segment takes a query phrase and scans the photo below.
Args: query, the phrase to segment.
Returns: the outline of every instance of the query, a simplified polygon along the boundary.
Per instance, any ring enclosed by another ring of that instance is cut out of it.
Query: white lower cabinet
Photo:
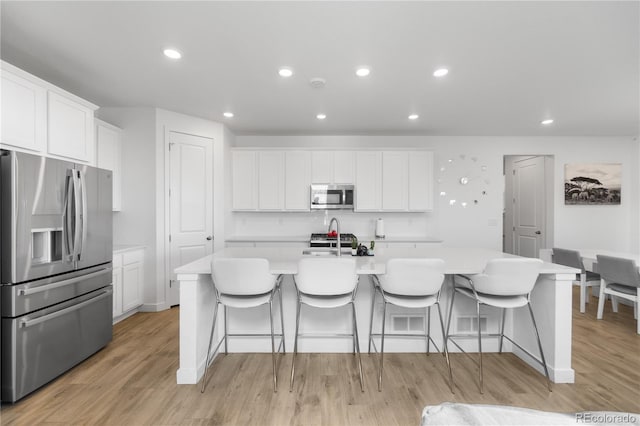
[[[114,252],[113,257],[113,312],[114,320],[119,320],[135,312],[135,309],[142,305],[142,299],[144,279],[144,248],[120,252]]]

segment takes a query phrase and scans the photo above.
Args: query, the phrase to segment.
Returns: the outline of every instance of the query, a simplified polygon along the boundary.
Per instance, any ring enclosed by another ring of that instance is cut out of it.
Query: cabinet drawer
[[[122,253],[122,265],[129,265],[129,264],[142,262],[144,257],[144,252],[141,250],[137,250],[133,251]]]

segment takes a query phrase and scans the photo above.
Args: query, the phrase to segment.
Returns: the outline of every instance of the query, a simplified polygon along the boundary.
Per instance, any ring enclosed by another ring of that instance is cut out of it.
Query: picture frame
[[[621,182],[622,163],[567,163],[565,166],[565,176],[564,183],[565,205],[621,205]]]

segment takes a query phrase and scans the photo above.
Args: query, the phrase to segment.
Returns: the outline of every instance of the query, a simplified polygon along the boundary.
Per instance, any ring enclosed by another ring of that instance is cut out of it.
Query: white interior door
[[[514,254],[526,257],[538,257],[540,248],[545,247],[546,230],[545,223],[545,166],[544,157],[538,156],[514,162],[513,173],[513,242]]]
[[[179,284],[173,271],[178,267],[212,253],[213,241],[213,160],[212,156],[213,140],[208,138],[175,132],[169,132],[170,181],[169,198],[170,202],[169,275],[169,290],[167,300],[170,306],[179,305]]]

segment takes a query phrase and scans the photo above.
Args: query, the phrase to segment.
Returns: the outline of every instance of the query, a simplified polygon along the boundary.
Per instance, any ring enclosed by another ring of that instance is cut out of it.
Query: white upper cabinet
[[[257,190],[257,176],[256,172],[257,164],[255,151],[247,151],[237,150],[232,152],[232,202],[233,210],[255,210],[258,208]]]
[[[408,173],[408,207],[409,211],[433,211],[433,152],[427,151],[418,151],[416,152],[411,152],[409,156]]]
[[[355,207],[355,211],[381,211],[381,175],[382,153],[378,151],[361,151],[356,153],[356,158]]]
[[[112,198],[112,211],[118,211],[122,210],[122,173],[121,146],[122,142],[121,137],[122,130],[103,121],[95,119],[96,158],[96,163],[98,167],[112,171],[112,183],[113,187]]]
[[[1,144],[38,152],[46,151],[46,89],[37,85],[32,82],[3,68],[1,78],[1,115],[0,124]]]
[[[284,210],[284,152],[280,151],[258,151],[258,206],[259,210]]]
[[[381,179],[382,191],[382,198],[381,209],[385,211],[408,211],[408,162],[409,154],[405,151],[386,151],[382,153],[382,175]]]
[[[8,148],[26,151],[46,156],[61,157],[67,160],[95,164],[94,113],[97,106],[32,75],[2,60],[1,65],[2,78],[1,103],[1,118],[0,143]]]
[[[285,151],[285,210],[292,211],[310,211],[310,194],[311,172],[311,153],[308,151]]]
[[[94,118],[92,110],[73,100],[66,97],[50,91],[48,95],[48,150],[49,154],[86,162],[93,162],[93,132]]]
[[[355,179],[354,169],[355,169],[354,151],[311,151],[311,183],[322,184],[353,184]]]
[[[356,211],[397,212],[416,212],[431,211],[433,207],[433,154],[429,151],[399,151],[361,151],[356,153]]]

